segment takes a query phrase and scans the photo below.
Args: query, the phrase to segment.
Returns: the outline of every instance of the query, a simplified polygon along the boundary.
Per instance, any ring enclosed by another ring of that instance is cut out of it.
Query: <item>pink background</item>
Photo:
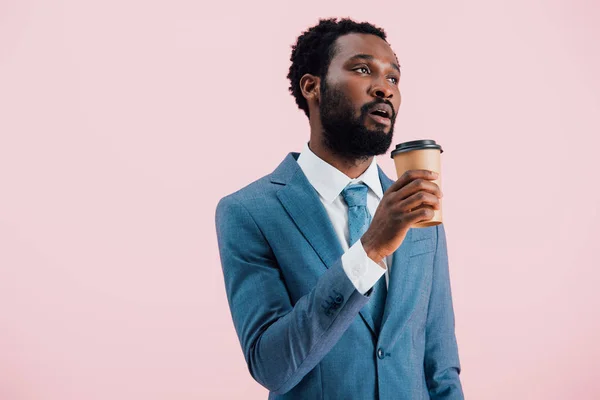
[[[383,26],[403,67],[401,107],[394,142],[431,137],[442,144],[444,210],[464,390],[468,399],[598,399],[600,361],[599,230],[600,60],[600,5],[594,1],[393,1],[213,2],[181,1],[0,1],[0,400],[266,398],[267,394],[248,374],[228,310],[216,241],[214,213],[218,199],[271,172],[290,151],[300,151],[309,134],[308,122],[287,91],[290,44],[320,17],[348,16]],[[390,154],[377,158],[382,168],[396,178]]]

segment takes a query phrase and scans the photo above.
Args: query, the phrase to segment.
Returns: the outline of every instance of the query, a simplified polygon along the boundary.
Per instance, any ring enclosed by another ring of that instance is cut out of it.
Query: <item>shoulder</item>
[[[289,181],[299,169],[299,165],[295,162],[299,155],[298,153],[289,153],[276,169],[272,173],[268,174],[221,198],[217,205],[217,210],[222,207],[228,205],[237,205],[244,208],[250,212],[268,209],[278,203],[277,192],[285,186],[285,183]]]
[[[218,202],[216,208],[216,215],[217,221],[223,217],[225,221],[232,217],[251,216],[256,222],[265,219],[270,219],[269,215],[275,213],[281,206],[277,196],[277,191],[281,190],[283,186],[272,182],[272,174],[268,174],[227,195],[223,196]]]

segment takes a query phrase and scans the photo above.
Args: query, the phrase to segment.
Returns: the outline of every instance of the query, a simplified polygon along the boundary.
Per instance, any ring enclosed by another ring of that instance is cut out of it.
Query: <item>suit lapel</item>
[[[417,305],[424,285],[427,280],[428,270],[425,265],[419,265],[420,257],[410,257],[417,252],[421,251],[421,247],[417,247],[417,241],[420,246],[433,244],[432,228],[410,228],[404,240],[400,246],[393,254],[388,290],[380,334],[398,335],[405,327]],[[380,170],[380,177],[384,193],[393,182]],[[428,239],[428,243],[420,242]]]
[[[299,153],[290,153],[272,175],[271,182],[286,185],[276,193],[281,203],[299,229],[328,269],[336,260],[344,253],[327,213],[321,202],[318,193],[310,183],[296,161]]]
[[[271,182],[285,186],[277,192],[277,197],[298,228],[323,262],[326,268],[330,268],[344,253],[343,249],[339,243],[339,239],[333,228],[332,224],[320,200],[318,193],[310,183],[297,163],[298,153],[290,153],[271,175]],[[375,335],[375,330],[373,320],[367,308],[363,307],[360,312],[361,318]]]

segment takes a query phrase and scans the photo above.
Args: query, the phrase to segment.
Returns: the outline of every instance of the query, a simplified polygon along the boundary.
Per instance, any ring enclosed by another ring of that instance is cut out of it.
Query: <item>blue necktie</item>
[[[342,191],[342,195],[348,207],[349,246],[352,246],[364,234],[371,222],[371,216],[367,208],[367,197],[368,187],[363,183],[349,185]],[[374,286],[369,300],[366,306],[369,310],[373,318],[374,324],[377,331],[379,330],[385,305],[385,301],[387,292],[385,276],[382,276]]]

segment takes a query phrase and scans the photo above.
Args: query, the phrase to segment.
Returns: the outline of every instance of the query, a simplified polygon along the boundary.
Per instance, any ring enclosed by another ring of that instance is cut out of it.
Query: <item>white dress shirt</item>
[[[365,172],[357,178],[352,179],[314,154],[306,142],[297,162],[308,180],[318,193],[321,201],[332,223],[335,232],[345,253],[342,256],[342,266],[349,279],[360,293],[364,295],[385,274],[386,284],[389,284],[389,268],[392,264],[392,255],[385,257],[380,265],[368,257],[362,245],[361,240],[357,240],[353,246],[349,248],[348,207],[341,193],[344,188],[348,185],[362,182],[368,186],[367,201],[367,208],[373,217],[383,195],[383,191],[379,176],[375,156]]]

